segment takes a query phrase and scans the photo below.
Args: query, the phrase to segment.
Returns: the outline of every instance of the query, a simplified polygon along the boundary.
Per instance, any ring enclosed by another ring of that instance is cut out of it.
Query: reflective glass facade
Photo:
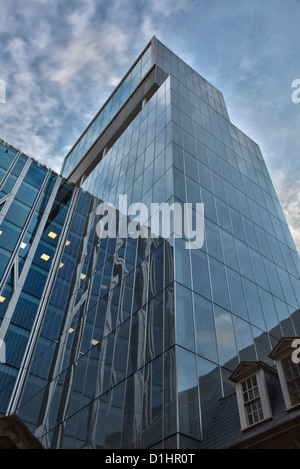
[[[11,337],[4,337],[9,358],[10,342],[14,351],[12,361],[0,365],[0,372],[5,369],[2,412],[16,412],[48,448],[197,448],[204,444],[212,414],[219,399],[235,390],[228,378],[241,360],[260,360],[273,364],[268,355],[281,336],[300,336],[299,307],[300,300],[299,258],[258,145],[230,122],[222,94],[162,44],[153,37],[146,62],[164,71],[166,78],[150,99],[145,99],[139,111],[78,188],[48,172],[48,182],[41,186],[41,175],[36,169],[22,173],[22,162],[18,162],[19,179],[13,172],[9,158],[3,149],[3,197],[11,197],[15,219],[7,209],[1,225],[9,232],[9,242],[0,246],[7,259],[17,259],[21,269],[25,269],[28,257],[14,254],[13,240],[36,246],[35,255],[31,255],[17,303],[5,301],[0,304],[1,317],[9,323]],[[186,249],[185,238],[178,237],[175,223],[167,237],[155,236],[146,217],[143,226],[147,236],[100,238],[96,227],[100,217],[97,207],[103,200],[118,207],[119,194],[126,195],[128,204],[143,202],[150,209],[150,203],[192,203],[194,220],[196,203],[204,202],[205,238],[203,248]],[[13,276],[6,271],[6,282],[0,294],[8,300],[14,295]],[[44,228],[33,230],[42,215],[45,221]],[[14,195],[14,177],[23,182]],[[31,222],[22,219],[28,211]],[[8,303],[12,316],[4,309]],[[53,205],[47,206],[49,196]],[[143,56],[136,64],[143,64]]]
[[[76,165],[82,158],[87,151],[117,113],[133,91],[150,69],[152,64],[151,57],[151,45],[144,52],[134,66],[124,78],[120,84],[97,114],[86,130],[83,133],[67,156],[62,175],[67,177],[72,171]]]
[[[33,338],[33,329],[38,323],[43,294],[46,291],[51,272],[55,270],[58,240],[63,231],[69,204],[74,189],[52,173],[26,156],[8,146],[3,141],[0,145],[0,163],[5,172],[1,181],[0,194],[0,217],[1,281],[0,326],[1,352],[0,379],[1,383],[0,414],[4,415],[8,409],[13,390],[21,375],[25,356]],[[50,233],[55,233],[56,237],[50,237]]]

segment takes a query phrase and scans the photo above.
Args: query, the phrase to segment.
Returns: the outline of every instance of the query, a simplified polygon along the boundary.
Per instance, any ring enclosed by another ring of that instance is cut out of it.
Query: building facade
[[[292,337],[282,337],[268,356],[274,361],[272,367],[261,361],[241,361],[229,379],[235,383],[236,391],[220,399],[216,407],[210,423],[210,428],[206,435],[205,449],[299,449],[300,435],[300,389],[299,340]]]
[[[222,94],[154,37],[67,155],[60,177],[2,144],[3,164],[0,207],[1,248],[3,264],[0,311],[2,321],[0,331],[2,362],[0,366],[2,415],[16,413],[47,448],[199,448],[205,442],[218,401],[235,391],[230,377],[241,361],[274,364],[269,354],[281,338],[300,336],[299,305],[300,301],[299,258],[262,155],[258,145],[230,122]],[[187,216],[193,224],[187,232],[173,217],[169,232],[153,229],[150,214],[154,204],[164,204],[169,207],[176,203],[183,211],[187,204],[193,205]],[[103,202],[114,207],[115,238],[98,230],[103,214],[99,209]],[[191,235],[201,211],[199,203],[204,204],[204,241],[201,247]],[[124,222],[132,231],[123,232]],[[141,214],[141,204],[148,209]]]

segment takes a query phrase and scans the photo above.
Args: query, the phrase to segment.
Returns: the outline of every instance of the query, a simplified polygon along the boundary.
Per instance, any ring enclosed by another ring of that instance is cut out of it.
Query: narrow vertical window
[[[264,419],[262,407],[256,376],[253,376],[242,383],[242,388],[244,403],[245,412],[247,420],[249,426],[254,424]]]
[[[288,356],[282,360],[282,363],[284,372],[289,393],[291,402],[292,406],[300,403],[300,367],[292,361],[290,356]]]

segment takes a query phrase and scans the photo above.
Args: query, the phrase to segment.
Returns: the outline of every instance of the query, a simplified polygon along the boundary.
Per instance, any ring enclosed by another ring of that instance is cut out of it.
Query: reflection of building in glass
[[[2,276],[0,312],[1,316],[0,335],[6,346],[6,363],[1,364],[0,413],[17,413],[47,448],[197,448],[207,441],[212,418],[221,398],[230,395],[235,389],[230,377],[241,361],[274,363],[268,356],[281,337],[299,335],[299,259],[258,145],[233,125],[229,120],[222,94],[157,40],[153,39],[67,156],[63,166],[63,179],[2,144],[0,174],[4,177],[0,195],[0,240]],[[177,202],[204,203],[205,221],[205,243],[202,249],[185,250],[185,241],[173,231],[169,238],[99,238],[96,231],[98,202],[105,201],[117,206],[119,194],[127,194],[128,203]]]

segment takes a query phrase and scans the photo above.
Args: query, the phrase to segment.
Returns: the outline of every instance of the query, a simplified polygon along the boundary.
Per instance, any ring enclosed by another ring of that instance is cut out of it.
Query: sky
[[[223,93],[231,122],[259,144],[267,165],[297,248],[300,253],[300,102],[293,102],[292,95],[298,89],[292,87],[294,80],[300,80],[300,0],[0,0],[0,85],[5,84],[5,97],[0,86],[0,138],[59,173],[64,157],[146,45],[154,35],[175,53]]]

